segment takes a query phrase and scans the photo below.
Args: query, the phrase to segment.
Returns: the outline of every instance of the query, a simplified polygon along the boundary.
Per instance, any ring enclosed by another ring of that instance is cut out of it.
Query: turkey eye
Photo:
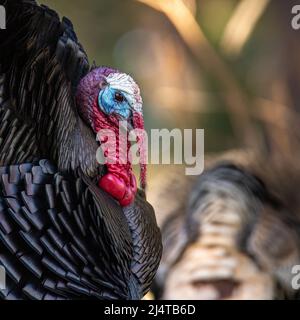
[[[117,92],[115,94],[115,100],[118,102],[123,102],[124,101],[124,97],[121,93]]]

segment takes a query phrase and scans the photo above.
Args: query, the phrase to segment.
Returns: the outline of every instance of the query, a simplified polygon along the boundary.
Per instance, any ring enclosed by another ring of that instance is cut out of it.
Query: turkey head
[[[102,150],[107,171],[105,175],[99,178],[99,186],[119,202],[121,206],[127,206],[133,202],[137,189],[136,179],[132,171],[130,152],[130,148],[131,144],[128,140],[129,129],[144,129],[144,122],[142,112],[142,100],[139,87],[130,76],[117,70],[104,67],[99,68],[95,68],[82,79],[77,89],[76,99],[78,108],[82,117],[92,128],[102,146]],[[141,187],[145,188],[146,167],[143,163],[141,166]],[[122,121],[126,122],[126,135],[120,134]],[[144,149],[143,143],[140,149]]]

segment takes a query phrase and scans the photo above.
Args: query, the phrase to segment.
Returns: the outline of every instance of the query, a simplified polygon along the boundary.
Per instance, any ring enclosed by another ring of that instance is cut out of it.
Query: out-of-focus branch
[[[263,14],[268,5],[271,0],[243,0],[239,2],[226,27],[220,45],[222,50],[227,54],[233,56],[239,55],[247,41],[251,35],[258,21]]]
[[[197,5],[196,0],[182,0],[186,6],[190,11],[193,15],[194,16],[196,15],[197,9]]]
[[[268,135],[268,140],[273,154],[278,155],[290,155],[295,156],[296,149],[299,144],[299,131],[298,133],[299,113],[292,108],[292,102],[286,82],[279,78],[275,78],[271,84],[272,92],[272,96],[270,100],[261,98],[257,100],[253,110],[254,116],[261,120]]]
[[[203,68],[220,83],[224,91],[224,98],[227,105],[232,124],[236,136],[244,146],[254,146],[260,141],[257,136],[257,132],[253,126],[248,107],[247,99],[243,93],[238,83],[227,66],[217,54],[206,38],[194,17],[190,11],[181,0],[137,0],[165,14],[175,27],[177,31],[198,60]]]

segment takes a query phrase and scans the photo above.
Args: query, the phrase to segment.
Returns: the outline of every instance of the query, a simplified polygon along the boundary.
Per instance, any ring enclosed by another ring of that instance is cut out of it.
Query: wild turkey
[[[298,193],[300,182],[298,163],[294,160],[299,158],[299,135],[289,129],[289,136],[295,148],[293,153],[283,153],[265,154],[261,152],[237,151],[229,152],[207,160],[205,172],[198,177],[185,177],[180,167],[161,179],[169,181],[160,192],[160,200],[162,194],[172,194],[175,199],[181,199],[167,211],[163,201],[156,201],[155,194],[151,195],[157,215],[164,213],[164,217],[159,220],[162,227],[162,233],[164,250],[161,262],[153,288],[157,298],[170,299],[294,299],[299,297],[299,290],[292,285],[296,275],[293,271],[293,267],[300,264],[300,206]],[[182,190],[186,190],[181,198],[177,196],[178,192],[182,194]],[[295,119],[299,119],[295,113]]]
[[[205,172],[197,177],[187,177],[181,168],[167,172],[167,178],[160,173],[160,180],[151,182],[155,185],[165,179],[164,191],[153,188],[148,196],[155,209],[162,232],[164,251],[153,289],[157,298],[166,299],[299,299],[299,289],[292,284],[299,283],[299,271],[294,266],[300,265],[300,204],[299,189],[300,185],[299,84],[300,79],[299,66],[299,35],[291,27],[291,9],[294,5],[289,1],[274,1],[267,9],[268,15],[276,15],[276,41],[269,39],[267,46],[277,45],[279,55],[262,55],[259,49],[254,51],[255,60],[251,67],[253,88],[245,84],[242,91],[248,101],[251,125],[259,132],[261,139],[251,142],[256,146],[256,150],[242,149],[209,156],[205,154]],[[237,75],[234,65],[248,61],[247,50],[231,61],[224,57],[233,77]],[[268,31],[272,22],[264,17],[264,26],[259,31],[269,36]],[[238,79],[244,84],[249,83],[247,76]],[[250,40],[259,46],[255,33]],[[173,200],[171,206],[167,205],[171,195]],[[264,98],[256,105],[257,97]],[[217,52],[221,58],[223,52]],[[265,78],[261,81],[262,73]]]
[[[96,134],[102,128],[117,132],[119,119],[126,119],[133,128],[143,128],[142,103],[138,87],[131,77],[112,68],[96,67],[90,69],[87,57],[74,32],[71,22],[65,17],[61,21],[56,13],[45,6],[40,6],[33,0],[0,1],[6,8],[7,28],[0,32],[0,244],[0,265],[4,266],[7,275],[6,290],[0,291],[0,298],[8,299],[140,299],[148,290],[158,266],[162,249],[160,234],[152,207],[146,200],[144,191],[146,171],[145,165],[141,166],[141,181],[142,189],[137,191],[130,163],[122,163],[99,165],[96,159],[97,147]]]

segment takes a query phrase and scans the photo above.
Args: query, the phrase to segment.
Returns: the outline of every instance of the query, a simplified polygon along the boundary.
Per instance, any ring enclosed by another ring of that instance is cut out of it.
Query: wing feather
[[[12,154],[16,154],[19,149],[23,156],[19,158],[23,161],[32,159],[23,159],[28,154],[24,148],[35,144],[39,147],[34,156],[50,158],[55,161],[59,161],[58,157],[59,153],[58,147],[62,141],[69,133],[74,131],[77,123],[78,116],[75,103],[75,90],[80,80],[90,69],[87,56],[75,33],[71,22],[66,18],[60,19],[57,13],[45,6],[39,6],[36,1],[18,0],[12,0],[8,2],[0,0],[0,4],[4,4],[7,12],[7,29],[0,33],[0,114],[9,108],[13,113],[13,118],[18,118],[19,120],[15,128],[17,132],[25,126],[32,128],[34,132],[26,131],[32,135],[29,139],[23,134],[23,138],[29,140],[26,147],[23,142],[15,143],[14,148],[10,147],[9,150],[1,148],[0,157],[7,159],[0,164],[9,164],[8,160],[16,162]],[[16,132],[6,132],[8,136]],[[12,138],[4,136],[3,139]]]

